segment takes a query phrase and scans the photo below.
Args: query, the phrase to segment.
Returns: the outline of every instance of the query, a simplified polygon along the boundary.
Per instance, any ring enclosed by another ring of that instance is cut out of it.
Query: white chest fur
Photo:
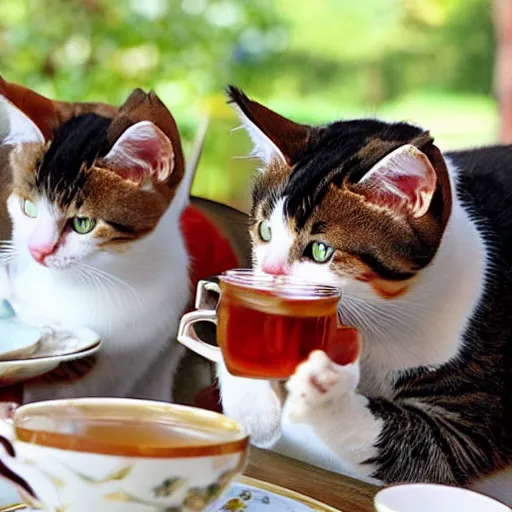
[[[111,367],[109,376],[96,375],[90,394],[125,395],[128,391],[127,379],[135,386],[164,351],[169,354],[170,359],[179,359],[181,352],[173,340],[179,319],[189,299],[188,258],[176,216],[171,207],[153,232],[119,253],[98,253],[85,263],[91,267],[78,272],[72,268],[64,271],[46,268],[34,262],[24,247],[20,243],[18,256],[9,267],[10,297],[17,306],[20,316],[32,323],[58,323],[67,326],[86,326],[98,332],[103,340],[101,359],[110,360]],[[173,361],[167,371],[173,373],[178,361]],[[162,390],[161,399],[169,397],[170,390]],[[85,388],[80,394],[89,392]]]

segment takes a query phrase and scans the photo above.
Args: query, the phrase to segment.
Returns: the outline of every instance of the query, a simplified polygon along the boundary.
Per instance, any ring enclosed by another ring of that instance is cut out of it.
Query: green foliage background
[[[489,0],[95,0],[0,0],[0,71],[8,80],[22,83],[48,96],[72,100],[101,100],[120,104],[135,87],[154,88],[176,116],[188,150],[202,114],[208,111],[212,117],[204,155],[194,186],[194,193],[246,208],[253,162],[232,158],[249,152],[248,138],[241,132],[230,132],[238,123],[226,105],[222,91],[226,83],[236,83],[257,98],[301,122],[324,122],[339,117],[368,116],[413,120],[431,129],[442,148],[490,143],[496,139],[497,114],[492,94],[493,32]]]

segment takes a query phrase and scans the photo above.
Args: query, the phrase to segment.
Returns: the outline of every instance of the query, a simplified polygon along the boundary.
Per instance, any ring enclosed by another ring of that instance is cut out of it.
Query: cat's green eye
[[[272,233],[269,221],[262,221],[259,226],[259,235],[262,240],[266,242],[270,241],[272,237]]]
[[[77,217],[79,216],[73,218],[72,223],[73,230],[79,234],[86,234],[92,231],[96,225],[96,221],[90,218],[86,217]]]
[[[38,209],[36,205],[36,204],[29,200],[25,199],[22,204],[22,208],[25,215],[31,218],[36,218],[38,214]]]
[[[311,256],[314,261],[318,263],[325,263],[330,260],[335,250],[330,246],[322,242],[317,242],[311,243]]]

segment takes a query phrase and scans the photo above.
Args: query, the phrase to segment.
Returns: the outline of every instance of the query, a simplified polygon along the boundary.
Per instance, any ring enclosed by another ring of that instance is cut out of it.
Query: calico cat
[[[219,377],[224,412],[249,426],[254,444],[276,450],[341,473],[348,473],[375,483],[422,482],[469,485],[503,471],[512,464],[512,174],[512,147],[499,147],[442,154],[428,132],[414,125],[371,120],[338,121],[324,126],[306,126],[287,119],[247,97],[241,90],[229,87],[230,98],[255,146],[254,153],[264,165],[256,178],[250,222],[254,267],[272,274],[288,274],[317,282],[340,285],[343,292],[339,313],[343,322],[361,330],[362,350],[356,363],[342,367],[333,364],[323,352],[314,352],[286,384],[287,396],[283,407],[277,387],[268,382],[237,379],[220,366]],[[512,480],[491,492],[512,504]]]
[[[24,393],[24,402],[55,398],[94,396],[135,397],[170,401],[172,380],[183,350],[171,338],[189,299],[188,258],[178,220],[189,196],[179,189],[184,173],[184,161],[178,128],[171,114],[154,93],[135,90],[119,109],[102,104],[70,104],[50,101],[23,87],[0,81],[0,131],[2,144],[12,146],[9,161],[12,179],[7,205],[13,226],[12,240],[4,251],[4,285],[1,295],[13,301],[23,319],[35,325],[58,324],[61,328],[86,326],[100,334],[104,344],[94,367],[82,378],[70,382],[26,383]]]

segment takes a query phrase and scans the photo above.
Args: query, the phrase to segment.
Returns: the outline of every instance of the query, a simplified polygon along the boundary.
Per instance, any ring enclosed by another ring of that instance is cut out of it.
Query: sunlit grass
[[[494,100],[490,97],[458,94],[424,93],[415,93],[407,96],[396,102],[383,106],[378,112],[383,118],[411,121],[429,129],[442,149],[462,148],[487,145],[497,143],[498,116]]]

